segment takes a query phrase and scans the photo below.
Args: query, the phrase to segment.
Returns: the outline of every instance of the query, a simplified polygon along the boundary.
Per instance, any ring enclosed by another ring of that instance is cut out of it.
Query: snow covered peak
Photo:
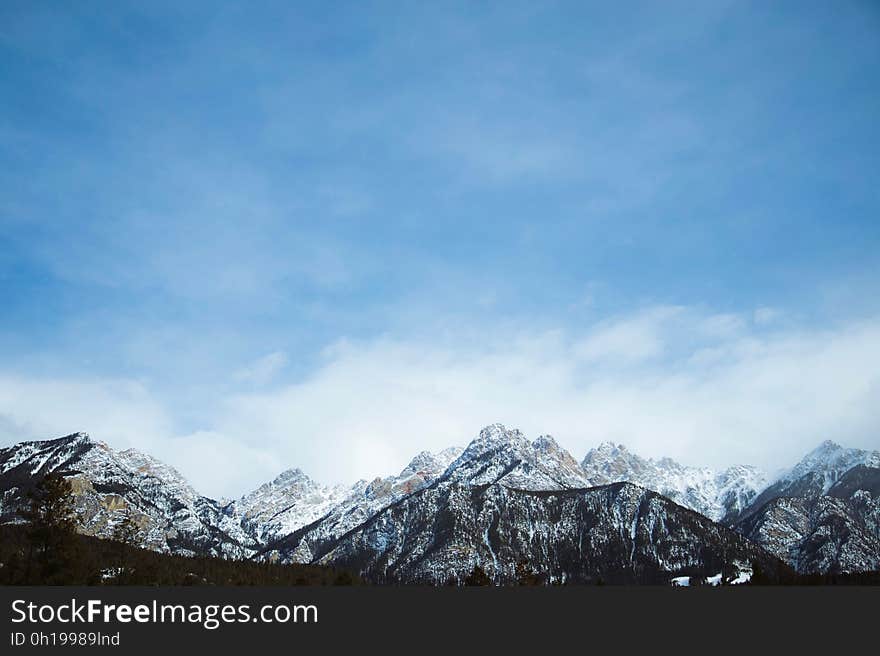
[[[533,448],[520,431],[515,429],[509,431],[504,425],[496,423],[483,428],[475,439],[473,439],[459,456],[450,466],[450,472],[457,471],[459,477],[463,476],[467,477],[469,471],[483,468],[483,462],[492,461],[502,469],[516,462],[526,459]]]
[[[509,430],[501,424],[494,424],[483,429],[449,468],[447,475],[457,480],[476,485],[499,483],[512,488],[534,490],[553,490],[588,487],[589,483],[582,473],[576,461],[549,436],[541,436],[530,444],[521,431],[514,429]]]
[[[811,453],[826,451],[838,451],[842,449],[841,445],[831,440],[826,439],[815,449]]]
[[[262,541],[278,536],[288,534],[318,519],[326,514],[350,493],[349,489],[341,487],[326,487],[315,482],[298,468],[285,470],[271,481],[262,485],[233,504],[232,513],[239,515],[243,527]]]
[[[555,466],[563,468],[573,473],[576,473],[580,477],[582,473],[579,465],[569,452],[560,446],[551,435],[541,435],[531,444],[537,454],[539,459],[548,464],[555,462]]]
[[[31,476],[37,476],[45,474],[62,464],[68,462],[97,447],[105,451],[110,451],[106,444],[92,440],[87,433],[79,432],[55,439],[23,442],[4,449],[0,449],[0,474],[7,472],[25,463]]]
[[[507,429],[502,423],[496,423],[487,426],[482,429],[476,439],[470,444],[491,444],[502,443],[521,444],[526,442],[525,438],[520,430],[516,429]]]
[[[631,482],[660,493],[717,521],[732,513],[736,513],[748,504],[765,485],[765,475],[754,467],[736,466],[720,471],[683,465],[668,457],[657,460],[643,458],[630,452],[622,445],[606,442],[588,452],[581,464],[585,475],[593,485],[601,485],[621,481]]]
[[[627,481],[640,483],[640,479],[644,472],[656,468],[653,463],[629,452],[625,446],[611,442],[604,442],[587,453],[581,465],[584,472],[594,485],[601,485],[621,481]]]
[[[174,468],[136,449],[128,449],[115,453],[115,457],[124,468],[143,476],[150,476],[163,481],[167,484],[173,484],[187,490],[187,494],[194,498],[198,495],[189,485],[185,478]],[[96,446],[100,451],[112,452],[111,448],[103,442],[97,442]]]
[[[554,447],[559,445],[551,435],[547,434],[545,435],[539,435],[532,443],[533,447],[537,448],[546,447]]]
[[[104,442],[94,440],[84,433],[75,433],[58,439],[22,443],[0,451],[0,471],[20,494],[26,494],[28,487],[50,472],[58,473],[70,480],[79,531],[89,535],[108,538],[122,517],[131,517],[140,528],[143,546],[157,550],[191,554],[199,550],[238,557],[250,553],[239,538],[246,539],[233,524],[229,526],[213,500],[200,496],[174,468],[134,449],[117,452]],[[15,507],[0,505],[0,511],[11,512]]]
[[[240,503],[247,506],[251,501],[280,490],[296,490],[300,491],[317,489],[321,487],[298,468],[294,468],[283,471],[271,481],[263,484],[255,490],[241,497]]]
[[[281,472],[270,484],[278,486],[296,484],[308,484],[311,480],[300,468],[292,468]]]
[[[532,442],[532,447],[539,451],[546,452],[557,452],[562,450],[554,438],[549,434],[547,435],[541,435]]]
[[[808,454],[796,465],[779,478],[778,483],[791,482],[797,481],[805,476],[812,475],[816,479],[821,479],[822,495],[845,473],[857,465],[864,465],[870,467],[880,467],[880,452],[844,447],[830,440],[826,440]]]
[[[432,478],[442,474],[447,468],[461,453],[462,449],[458,447],[450,447],[437,453],[432,453],[428,451],[423,451],[415,456],[405,468],[401,472],[399,477],[403,478],[415,475],[419,475]]]
[[[625,445],[621,444],[617,444],[612,441],[603,441],[595,449],[591,450],[601,454],[615,454],[623,452],[624,453],[628,451]]]

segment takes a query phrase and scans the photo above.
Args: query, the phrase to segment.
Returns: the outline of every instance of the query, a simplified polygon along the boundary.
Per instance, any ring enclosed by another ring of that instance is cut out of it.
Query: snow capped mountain
[[[461,452],[460,448],[452,447],[434,454],[426,451],[419,453],[398,475],[384,478],[376,478],[372,482],[360,481],[350,488],[348,495],[334,506],[319,520],[275,541],[269,541],[261,556],[270,560],[282,560],[304,563],[313,562],[315,550],[353,529],[384,508],[430,484],[444,473]]]
[[[667,457],[657,460],[643,458],[628,451],[624,446],[606,442],[588,452],[581,465],[584,474],[594,486],[620,481],[627,481],[655,491],[716,521],[721,521],[745,508],[766,485],[765,474],[753,466],[739,465],[717,472],[710,469],[684,466]]]
[[[860,464],[872,468],[880,468],[880,452],[843,447],[827,439],[791,469],[783,473],[765,492],[767,496],[817,496],[825,494],[843,474]]]
[[[356,569],[370,579],[440,584],[449,579],[460,581],[478,564],[497,582],[516,581],[518,565],[525,562],[554,581],[584,582],[598,580],[667,583],[674,572],[703,573],[755,559],[776,567],[772,558],[725,527],[635,485],[620,483],[592,489],[576,461],[547,435],[530,442],[519,432],[497,424],[486,427],[447,468],[430,483],[360,514],[340,530],[337,521],[348,516],[347,507],[275,544],[263,555],[283,561],[331,563]]]
[[[111,538],[115,526],[127,516],[139,527],[143,545],[156,551],[182,553],[209,553],[226,556],[243,556],[251,553],[253,544],[215,501],[198,495],[176,470],[136,450],[116,452],[103,442],[94,441],[86,433],[76,433],[56,440],[23,443],[0,451],[0,488],[3,492],[0,514],[5,521],[16,520],[15,512],[26,503],[26,495],[41,477],[52,472],[63,474],[71,483],[80,530],[85,534]]]
[[[498,582],[512,581],[522,560],[558,581],[617,580],[623,582],[667,582],[670,576],[715,575],[722,569],[757,560],[772,568],[774,555],[802,572],[851,572],[880,567],[880,454],[825,442],[769,485],[760,470],[743,464],[719,471],[685,466],[668,458],[644,459],[621,446],[606,442],[589,451],[580,465],[547,434],[530,441],[519,431],[496,423],[483,429],[466,447],[419,453],[396,475],[334,487],[323,486],[293,468],[235,501],[219,503],[198,494],[175,469],[137,450],[117,451],[80,433],[54,440],[23,443],[0,450],[0,521],[14,521],[29,492],[46,472],[59,472],[72,482],[80,532],[109,538],[124,516],[136,521],[143,546],[164,552],[262,558],[274,561],[335,564],[355,568],[374,580],[437,582],[462,579],[478,564]]]
[[[265,484],[230,505],[230,513],[240,518],[241,527],[258,542],[263,544],[289,534],[327,514],[332,508],[347,497],[351,490],[342,486],[328,487],[320,485],[311,479],[299,469],[292,469],[283,472],[271,482]]]
[[[778,561],[736,533],[651,491],[624,482],[590,489],[529,490],[506,487],[501,476],[494,483],[474,486],[449,476],[382,510],[357,528],[316,551],[313,562],[353,568],[370,580],[436,584],[461,581],[478,565],[495,583],[514,583],[524,573],[551,582],[586,583],[602,581],[618,583],[668,583],[676,574],[705,575],[726,570],[736,577],[740,563],[758,562],[768,571],[776,571]]]
[[[830,441],[825,441],[758,495],[749,507],[744,509],[734,526],[746,536],[787,561],[801,573],[856,572],[880,568],[880,452],[846,448]]]
[[[759,511],[767,503],[781,497],[794,497],[814,500],[827,493],[841,477],[854,467],[861,465],[871,468],[880,468],[880,452],[846,448],[831,441],[825,441],[807,455],[791,469],[785,471],[775,480],[763,489],[740,514],[736,521],[743,521],[750,515]]]
[[[542,436],[530,443],[519,430],[507,430],[502,424],[494,424],[483,429],[450,467],[447,476],[455,480],[475,485],[499,483],[511,488],[530,490],[552,490],[590,487],[589,482],[574,459],[549,436]]]
[[[461,580],[478,564],[497,582],[513,582],[522,563],[556,581],[584,582],[597,580],[666,583],[674,573],[713,573],[753,559],[776,568],[774,559],[725,527],[637,486],[621,483],[592,489],[576,461],[547,435],[530,442],[519,432],[497,424],[486,427],[446,468],[436,467],[415,487],[403,492],[401,479],[418,466],[409,465],[399,477],[372,483],[354,503],[343,503],[326,518],[272,545],[262,556],[283,561],[330,563],[355,569],[372,580],[432,583]],[[379,503],[370,495],[379,489],[388,495]],[[431,461],[422,453],[414,462]]]

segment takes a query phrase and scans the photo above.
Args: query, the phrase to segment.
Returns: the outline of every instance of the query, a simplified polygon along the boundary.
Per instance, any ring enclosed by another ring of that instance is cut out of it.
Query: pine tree
[[[115,577],[116,583],[123,584],[130,582],[133,574],[131,564],[133,550],[140,545],[140,529],[133,519],[129,508],[121,521],[113,527],[112,539],[117,545],[117,572]]]
[[[28,494],[29,506],[19,514],[30,523],[28,535],[29,547],[26,561],[25,578],[27,583],[53,584],[70,582],[74,574],[71,570],[71,566],[76,560],[75,551],[77,547],[74,537],[74,502],[70,482],[59,474],[51,473],[43,477],[32,492]]]

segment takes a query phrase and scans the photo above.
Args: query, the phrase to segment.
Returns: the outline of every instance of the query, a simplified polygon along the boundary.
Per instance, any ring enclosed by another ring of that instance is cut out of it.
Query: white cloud
[[[22,376],[0,374],[0,416],[5,417],[3,442],[30,439],[47,439],[80,431],[92,432],[96,438],[107,440],[120,447],[136,446],[148,450],[157,436],[168,435],[172,426],[161,405],[140,382],[121,379],[101,380],[52,380],[27,378]]]
[[[666,345],[663,338],[662,332],[670,322],[682,313],[683,308],[673,307],[656,307],[643,311],[633,316],[601,322],[599,326],[574,346],[574,355],[584,361],[603,361],[636,362],[657,357],[663,354]]]
[[[612,439],[648,456],[668,455],[687,463],[714,465],[748,462],[771,468],[792,463],[824,438],[855,446],[880,449],[880,318],[847,323],[824,329],[790,328],[769,332],[749,321],[753,314],[722,315],[681,308],[651,308],[588,328],[581,336],[555,332],[512,334],[488,329],[480,347],[381,339],[369,342],[339,341],[324,351],[320,365],[299,383],[231,396],[221,403],[222,410],[204,419],[205,429],[188,434],[176,433],[161,403],[137,383],[42,382],[0,377],[0,412],[5,441],[61,434],[82,428],[116,446],[137,446],[178,467],[201,491],[217,496],[238,494],[295,465],[327,483],[393,473],[418,451],[465,443],[485,424],[499,420],[532,435],[549,431],[578,458],[599,441]],[[264,371],[272,371],[280,359],[272,353],[263,362]]]
[[[600,440],[616,439],[649,456],[669,455],[689,463],[719,465],[748,461],[771,468],[792,462],[826,437],[856,446],[880,448],[880,345],[880,321],[859,322],[824,330],[757,333],[744,318],[700,312],[686,308],[654,308],[601,325],[579,340],[556,332],[515,337],[499,334],[482,349],[463,349],[384,340],[368,343],[342,343],[326,352],[326,361],[307,381],[269,393],[241,396],[230,400],[224,424],[236,433],[249,433],[271,443],[315,475],[326,480],[342,480],[391,472],[418,450],[465,443],[483,425],[496,420],[520,427],[532,436],[550,431],[579,458]]]

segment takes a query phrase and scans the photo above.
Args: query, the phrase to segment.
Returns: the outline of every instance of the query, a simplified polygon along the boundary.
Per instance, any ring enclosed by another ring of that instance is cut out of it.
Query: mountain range
[[[28,494],[45,474],[56,471],[71,481],[80,533],[107,538],[125,517],[135,523],[141,545],[160,552],[333,565],[348,568],[376,582],[460,583],[478,566],[492,582],[507,583],[529,577],[548,583],[587,582],[664,583],[692,576],[736,582],[747,580],[756,567],[771,577],[790,569],[803,573],[844,573],[880,570],[880,454],[825,442],[785,472],[771,478],[753,466],[737,465],[720,471],[684,466],[670,459],[645,459],[612,442],[596,446],[579,463],[549,435],[530,441],[521,432],[496,424],[484,428],[466,447],[419,453],[399,474],[346,486],[324,487],[298,469],[290,469],[239,499],[217,501],[198,494],[175,469],[133,449],[117,451],[81,432],[48,441],[23,442],[0,450],[0,522],[18,522]]]

